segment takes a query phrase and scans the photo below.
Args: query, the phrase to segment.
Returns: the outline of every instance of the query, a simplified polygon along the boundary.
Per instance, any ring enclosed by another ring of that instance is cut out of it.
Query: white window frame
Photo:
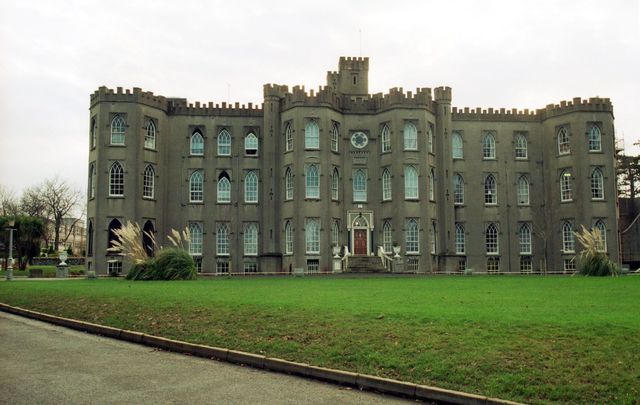
[[[390,170],[386,167],[383,171],[382,178],[382,200],[385,201],[391,201],[392,199],[392,178]]]
[[[245,223],[244,230],[243,240],[244,256],[258,256],[258,224],[254,222],[250,223]]]
[[[190,138],[190,155],[195,156],[202,156],[204,153],[204,139],[202,134],[198,131],[194,131]]]
[[[202,224],[199,222],[189,222],[189,254],[192,256],[201,256],[203,251],[203,235]]]
[[[497,192],[497,181],[494,174],[490,173],[485,177],[484,188],[484,201],[485,205],[498,205]]]
[[[152,199],[154,198],[155,175],[155,171],[152,165],[148,164],[145,168],[143,174],[143,198]]]
[[[591,190],[591,200],[604,200],[604,177],[602,171],[598,166],[592,170],[590,178]]]
[[[572,182],[572,174],[570,169],[566,169],[561,172],[560,177],[560,182],[561,202],[568,202],[573,201]]]
[[[251,170],[245,174],[244,185],[244,191],[245,203],[258,203],[259,199],[258,193],[259,191],[259,181],[258,176],[256,171]]]
[[[558,149],[558,155],[565,155],[571,153],[569,134],[568,130],[566,126],[563,126],[559,128],[557,135]]]
[[[419,254],[419,225],[417,219],[412,218],[406,220],[405,229],[405,247],[406,254]]]
[[[229,247],[230,242],[229,233],[229,227],[227,223],[218,223],[216,230],[216,256],[229,256]]]
[[[320,228],[319,219],[315,218],[307,218],[305,221],[305,248],[306,254],[320,254]]]
[[[594,123],[590,125],[588,133],[588,144],[589,152],[601,152],[602,150],[601,130],[600,130],[599,126]]]
[[[382,153],[389,152],[391,151],[391,147],[390,132],[388,125],[385,124],[382,129],[381,134],[381,151]]]
[[[573,230],[573,224],[569,221],[564,221],[562,225],[562,249],[563,253],[575,253],[575,240]]]
[[[525,222],[520,225],[518,233],[519,243],[519,253],[522,255],[532,255],[532,236],[531,223]]]
[[[194,170],[191,174],[189,180],[189,203],[199,203],[203,202],[204,192],[204,175],[202,170]]]
[[[462,255],[466,254],[466,242],[465,227],[463,223],[459,222],[455,224],[455,250],[456,254]]]
[[[429,153],[434,153],[434,145],[435,141],[434,137],[433,130],[430,124],[427,124],[427,131],[428,149]]]
[[[413,166],[404,166],[404,175],[405,195],[405,199],[419,199],[418,174],[417,169]]]
[[[331,232],[331,242],[332,246],[340,246],[340,242],[339,237],[340,233],[339,222],[338,220],[333,220]]]
[[[336,201],[339,200],[339,172],[337,167],[334,167],[331,178],[331,196],[332,200]]]
[[[365,169],[356,169],[354,173],[353,180],[353,202],[367,202],[367,173]]]
[[[464,157],[464,147],[462,135],[458,132],[454,130],[452,137],[452,158],[455,159],[463,159]]]
[[[603,220],[599,219],[597,220],[596,220],[594,224],[593,229],[598,229],[600,232],[601,238],[597,245],[596,250],[600,252],[607,252],[607,240],[606,231],[607,233],[606,226]]]
[[[294,183],[293,178],[293,174],[290,166],[285,171],[285,200],[293,200]]]
[[[517,204],[521,206],[525,206],[530,205],[530,184],[527,175],[523,174],[518,179],[516,187],[517,195]]]
[[[253,132],[249,132],[245,137],[244,141],[245,155],[250,156],[256,156],[258,155],[258,151],[259,145],[258,138]]]
[[[431,223],[431,225],[429,234],[430,238],[430,253],[435,256],[437,249],[437,225],[435,221]]]
[[[319,126],[317,120],[311,119],[306,122],[305,128],[305,149],[316,150],[320,148],[319,131]]]
[[[429,200],[431,201],[435,201],[435,169],[432,167],[430,170],[428,178],[429,184],[429,188],[428,193],[429,191]]]
[[[333,123],[331,132],[330,136],[330,140],[331,146],[330,144],[331,151],[336,152],[340,151],[339,150],[339,130],[338,125],[337,123]]]
[[[287,123],[285,130],[285,151],[288,152],[293,150],[293,131],[290,123]]]
[[[287,220],[285,223],[285,254],[289,255],[293,254],[293,242],[294,244],[293,235],[293,229],[292,225],[291,220]]]
[[[217,184],[217,203],[231,203],[231,182],[229,177],[227,173],[223,172],[219,176]]]
[[[487,225],[485,229],[485,247],[487,255],[499,255],[499,233],[498,228],[496,224],[492,222]]]
[[[464,180],[463,176],[459,173],[454,173],[453,179],[454,193],[454,205],[464,205],[465,201],[465,187]]]
[[[125,184],[124,173],[124,168],[119,161],[114,161],[111,166],[109,173],[109,197],[120,197],[124,196],[124,188]]]
[[[521,133],[517,133],[515,137],[515,142],[514,140],[515,148],[515,159],[528,159],[528,144],[527,139],[525,135]]]
[[[146,130],[144,138],[144,147],[148,149],[155,149],[156,147],[156,128],[155,124],[152,119],[148,119],[147,122]]]
[[[387,254],[392,253],[393,243],[392,229],[390,221],[386,220],[383,224],[382,231],[383,249]]]
[[[91,199],[95,198],[96,180],[96,164],[97,163],[93,162],[90,164],[89,173],[89,199]]]
[[[486,132],[483,137],[482,144],[483,160],[496,160],[496,147],[495,138],[492,132]]]
[[[418,139],[417,128],[415,124],[410,121],[406,121],[404,125],[403,134],[403,143],[405,151],[414,151],[418,150]]]
[[[126,122],[121,114],[115,114],[111,122],[111,132],[110,141],[111,145],[125,145],[126,135]]]
[[[218,134],[217,141],[217,156],[231,156],[232,149],[232,145],[231,134],[226,128],[222,128]]]
[[[320,199],[320,175],[318,165],[312,164],[307,166],[306,174],[305,179],[305,198],[312,199]]]

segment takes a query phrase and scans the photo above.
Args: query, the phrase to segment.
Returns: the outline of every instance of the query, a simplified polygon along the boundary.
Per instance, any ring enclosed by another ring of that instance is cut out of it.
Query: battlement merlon
[[[452,92],[450,87],[446,86],[441,86],[443,87],[438,87],[434,89],[434,100],[438,103],[449,103],[450,105],[452,98]]]
[[[253,103],[241,104],[237,102],[234,104],[223,102],[221,104],[194,102],[196,103],[188,103],[186,98],[167,98],[163,96],[154,95],[152,92],[145,92],[135,86],[132,90],[117,87],[115,91],[104,86],[102,86],[90,96],[90,106],[92,107],[101,102],[108,102],[135,103],[159,109],[170,115],[192,115],[215,116],[248,116],[257,117],[262,116],[263,111],[262,106],[254,105]]]
[[[613,114],[613,106],[609,98],[592,97],[587,100],[580,97],[576,97],[569,101],[562,101],[558,104],[549,104],[545,108],[534,110],[526,109],[520,110],[516,108],[508,109],[503,108],[497,109],[492,108],[484,109],[480,107],[475,108],[463,107],[465,108],[452,107],[452,119],[457,120],[503,121],[519,121],[540,122],[553,117],[575,112],[605,112]]]
[[[369,57],[340,57],[339,62],[339,71],[350,70],[365,71],[369,70]]]
[[[278,98],[284,98],[288,91],[288,86],[284,85],[272,84],[264,84],[263,89],[264,97],[265,99],[273,97]]]

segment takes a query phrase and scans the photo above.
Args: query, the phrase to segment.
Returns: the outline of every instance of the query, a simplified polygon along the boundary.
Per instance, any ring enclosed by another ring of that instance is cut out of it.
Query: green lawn
[[[56,275],[56,265],[32,265],[25,270],[21,270],[18,268],[13,268],[13,277],[28,277],[31,269],[43,269],[43,277],[50,278],[54,278]],[[80,275],[84,274],[85,265],[70,265],[68,269],[70,275]],[[4,278],[6,274],[6,271],[0,269],[0,277]]]
[[[563,402],[578,403],[638,403],[640,382],[640,277],[605,278],[517,276],[486,276],[454,277],[369,278],[318,277],[309,278],[242,278],[171,282],[132,282],[112,279],[57,282],[0,282],[0,301],[10,304],[73,318],[194,342],[260,353],[287,359],[533,403]]]

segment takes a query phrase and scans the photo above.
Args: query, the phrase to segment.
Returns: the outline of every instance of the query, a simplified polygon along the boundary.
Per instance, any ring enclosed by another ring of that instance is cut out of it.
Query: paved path
[[[84,333],[0,312],[0,404],[161,404],[168,403],[213,404],[379,404],[408,403],[403,400],[290,376],[209,360],[161,351],[148,347]]]

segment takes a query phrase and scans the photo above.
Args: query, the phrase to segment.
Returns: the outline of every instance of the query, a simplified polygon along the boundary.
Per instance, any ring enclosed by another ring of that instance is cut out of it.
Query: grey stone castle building
[[[613,112],[609,98],[575,99],[533,111],[453,107],[450,87],[420,88],[411,93],[395,87],[386,94],[368,94],[369,58],[341,58],[338,72],[327,72],[327,85],[316,92],[299,87],[265,84],[263,106],[189,103],[186,99],[161,97],[134,87],[133,91],[101,87],[90,96],[90,140],[87,221],[87,266],[101,274],[122,269],[122,258],[107,251],[115,229],[131,219],[155,234],[163,244],[170,229],[191,229],[190,251],[203,273],[288,272],[298,267],[313,271],[332,271],[332,245],[346,246],[353,255],[374,255],[380,246],[388,253],[398,244],[408,271],[427,272],[485,271],[516,272],[573,270],[576,247],[573,232],[583,225],[603,230],[602,248],[618,261]]]

